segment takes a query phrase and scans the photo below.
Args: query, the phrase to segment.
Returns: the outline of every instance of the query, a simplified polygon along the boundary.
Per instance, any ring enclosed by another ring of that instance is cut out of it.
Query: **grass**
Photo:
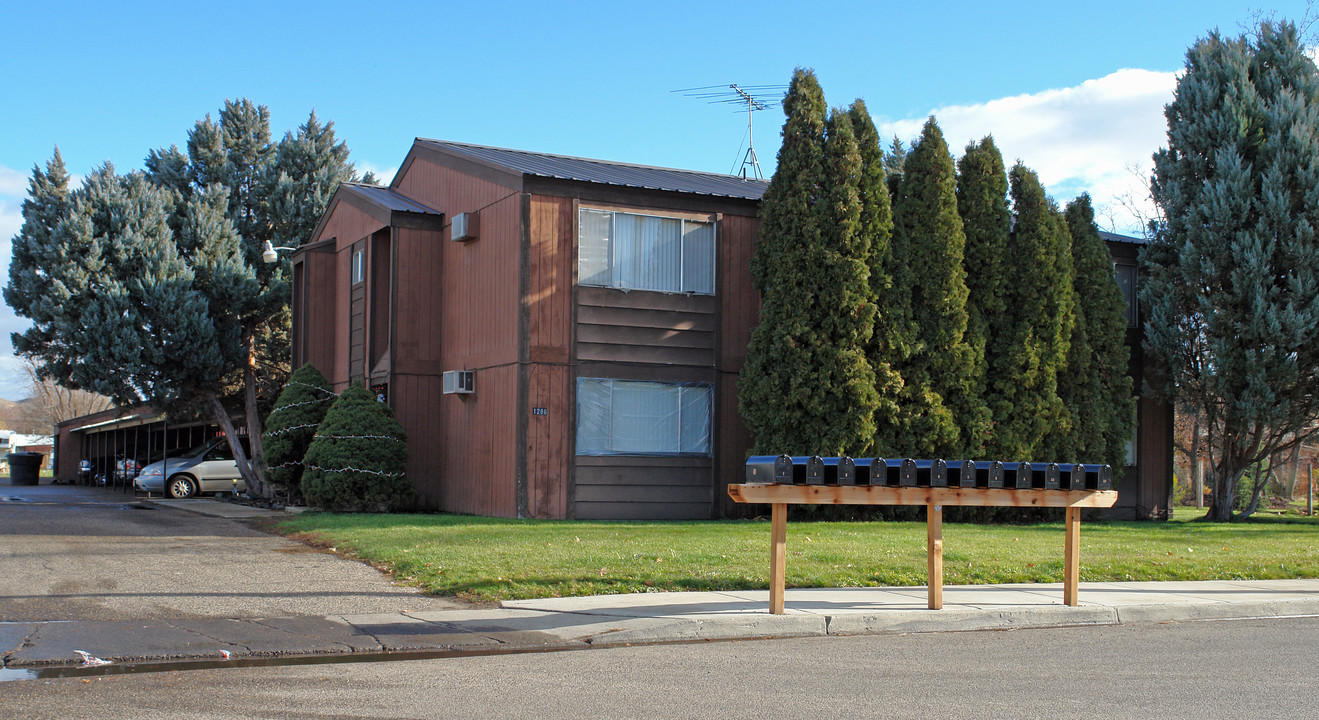
[[[721,590],[767,588],[769,523],[764,521],[655,522],[520,521],[449,515],[366,515],[307,513],[279,524],[277,531],[374,564],[426,592],[483,604],[509,599],[675,590]],[[1310,518],[1262,518],[1232,525],[1188,521],[1204,512],[1178,507],[1174,522],[1086,522],[1081,531],[1081,580],[1088,581],[1255,579],[1319,577],[1319,524]],[[788,524],[788,587],[916,586],[926,584],[925,522],[801,522]],[[1063,524],[999,525],[944,524],[944,581],[950,585],[1062,581]]]

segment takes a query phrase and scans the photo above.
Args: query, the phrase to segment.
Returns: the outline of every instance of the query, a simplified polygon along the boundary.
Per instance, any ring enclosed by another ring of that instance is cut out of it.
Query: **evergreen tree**
[[[1041,446],[1046,434],[1062,425],[1065,433],[1067,418],[1057,392],[1058,373],[1066,358],[1073,320],[1073,299],[1070,248],[1066,227],[1034,172],[1017,163],[1008,174],[1015,222],[1010,240],[1015,260],[1012,281],[1007,284],[1005,322],[1006,330],[1000,341],[987,345],[987,395],[993,399],[992,413],[995,419],[995,438],[999,453],[1006,459],[1054,460],[1039,454],[1048,450]]]
[[[26,222],[5,298],[22,314],[34,320],[34,328],[14,338],[17,352],[36,361],[42,375],[74,388],[102,392],[123,403],[150,402],[166,409],[188,398],[203,398],[229,438],[239,469],[252,492],[264,494],[259,395],[283,381],[288,353],[289,288],[286,263],[265,264],[260,257],[266,242],[295,247],[306,239],[338,182],[355,176],[343,143],[335,141],[331,124],[321,124],[315,116],[277,145],[270,142],[269,111],[246,100],[225,103],[216,122],[209,115],[191,129],[185,154],[175,146],[148,153],[145,173],[118,178],[109,166],[93,174],[77,193],[67,194],[67,176],[57,154],[46,173],[34,173],[33,217]],[[241,392],[253,454],[251,463],[237,439],[226,403],[230,389]],[[102,354],[93,354],[97,338],[112,338]],[[61,193],[80,198],[80,207],[61,200]],[[139,352],[125,349],[130,340],[142,343]],[[146,308],[129,307],[133,302],[147,302]],[[177,295],[177,309],[165,301]],[[177,317],[160,316],[178,309]]]
[[[866,346],[867,359],[874,374],[877,404],[874,423],[877,429],[894,427],[900,414],[898,398],[903,382],[893,365],[898,359],[895,344],[895,324],[887,300],[892,291],[892,279],[889,274],[891,265],[892,211],[885,169],[885,159],[880,145],[878,133],[863,101],[858,98],[848,110],[861,158],[861,172],[858,184],[861,213],[858,228],[861,244],[869,248],[868,266],[871,294],[869,300],[877,305],[871,341]]]
[[[840,109],[826,122],[824,96],[812,71],[798,69],[783,102],[786,116],[778,168],[765,195],[759,241],[751,266],[763,295],[760,320],[753,332],[739,386],[740,409],[752,433],[757,453],[864,454],[872,442],[877,394],[865,351],[873,330],[874,306],[866,263],[870,250],[858,229],[862,209],[858,187],[862,166],[850,117]]]
[[[978,453],[988,426],[988,413],[975,391],[975,360],[970,346],[965,343],[967,288],[963,263],[965,236],[957,207],[955,166],[937,123],[931,117],[907,156],[894,206],[895,295],[909,293],[911,327],[914,331],[908,356],[896,367],[905,382],[899,404],[904,414],[895,430],[892,451],[909,456],[960,457]]]
[[[986,378],[1003,370],[989,365],[989,358],[1002,359],[1003,354],[991,352],[990,342],[1001,342],[1009,329],[1003,324],[1008,317],[1005,296],[1010,265],[1009,244],[1012,221],[1008,198],[1008,181],[1002,157],[991,137],[987,136],[978,143],[969,144],[958,164],[957,200],[966,239],[965,262],[968,289],[966,342],[970,347],[975,366],[973,373],[975,390],[989,409],[1000,405],[991,392]],[[993,430],[989,430],[983,452],[985,457],[1001,457]]]
[[[268,481],[285,489],[291,499],[299,497],[303,460],[319,426],[336,396],[330,388],[330,383],[314,365],[308,363],[293,372],[266,420],[266,430],[263,441]]]
[[[301,486],[309,505],[329,510],[363,512],[383,512],[405,507],[412,503],[412,487],[406,476],[407,449],[405,431],[388,406],[379,402],[360,384],[354,383],[347,388],[331,406],[305,454]]]
[[[1174,400],[1203,414],[1210,443],[1213,493],[1209,519],[1231,520],[1239,482],[1247,469],[1313,434],[1319,414],[1319,268],[1319,107],[1319,75],[1293,24],[1264,22],[1253,37],[1225,38],[1214,32],[1188,50],[1186,66],[1166,111],[1169,145],[1155,154],[1151,193],[1161,212],[1153,241],[1141,258],[1148,277],[1139,294],[1147,323],[1146,353],[1169,368],[1165,389]],[[1257,503],[1263,482],[1259,482],[1252,499]]]
[[[12,258],[9,270],[9,284],[4,290],[4,298],[15,313],[33,320],[33,327],[26,332],[13,334],[13,342],[16,352],[23,342],[39,346],[51,342],[56,329],[55,322],[64,315],[66,304],[88,279],[76,272],[84,268],[67,268],[72,272],[60,273],[62,269],[72,264],[63,260],[73,249],[61,247],[55,239],[58,224],[68,215],[72,201],[68,175],[58,147],[44,172],[39,166],[33,168],[28,195],[21,207],[24,223],[12,241]],[[52,377],[38,366],[42,378]],[[76,255],[68,259],[76,262]]]
[[[1050,443],[1059,461],[1110,464],[1119,475],[1125,465],[1126,445],[1134,426],[1135,402],[1132,379],[1128,373],[1129,351],[1125,343],[1126,323],[1125,303],[1115,280],[1111,258],[1096,226],[1090,197],[1084,194],[1067,205],[1064,215],[1072,242],[1076,312],[1066,363],[1059,375],[1058,392],[1069,419],[1070,432],[1058,436]]]

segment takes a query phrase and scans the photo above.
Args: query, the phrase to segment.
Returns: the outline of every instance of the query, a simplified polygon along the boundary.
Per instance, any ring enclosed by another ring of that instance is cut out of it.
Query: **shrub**
[[[330,510],[362,512],[382,512],[411,505],[412,487],[405,473],[407,456],[405,431],[388,406],[379,402],[361,385],[353,384],[341,394],[328,411],[306,453],[302,478],[302,491],[309,505]]]
[[[329,388],[330,384],[318,369],[309,363],[292,373],[266,421],[262,444],[267,470],[266,479],[286,492],[291,500],[300,496],[300,482],[303,471],[302,463],[316,431],[336,396]]]

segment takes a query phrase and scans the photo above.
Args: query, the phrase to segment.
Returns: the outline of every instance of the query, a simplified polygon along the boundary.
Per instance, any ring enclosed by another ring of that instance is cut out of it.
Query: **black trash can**
[[[17,452],[6,455],[10,470],[10,485],[27,485],[34,486],[38,484],[44,454],[35,452]]]

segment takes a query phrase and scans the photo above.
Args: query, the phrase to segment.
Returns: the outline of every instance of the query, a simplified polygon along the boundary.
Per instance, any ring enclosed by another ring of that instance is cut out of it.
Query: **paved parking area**
[[[195,514],[180,503],[146,502],[122,491],[74,486],[12,486],[0,478],[0,622],[76,620],[97,621],[160,619],[320,616],[360,613],[419,612],[457,607],[452,601],[424,596],[413,589],[394,585],[387,576],[368,566],[252,529],[240,521]]]

